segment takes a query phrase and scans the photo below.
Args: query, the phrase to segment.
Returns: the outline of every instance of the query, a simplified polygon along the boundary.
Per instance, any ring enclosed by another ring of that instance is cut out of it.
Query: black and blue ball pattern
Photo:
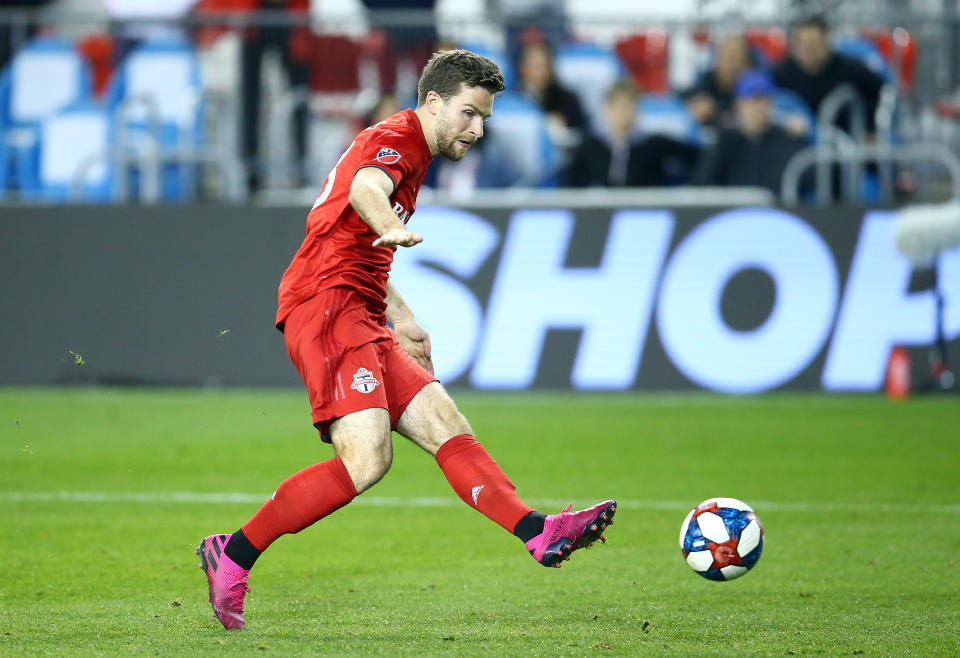
[[[758,561],[763,549],[764,537],[762,525],[754,511],[749,505],[733,498],[713,498],[705,501],[691,511],[682,524],[679,540],[683,555],[688,565],[696,572],[707,579],[719,581],[733,580],[748,572]]]

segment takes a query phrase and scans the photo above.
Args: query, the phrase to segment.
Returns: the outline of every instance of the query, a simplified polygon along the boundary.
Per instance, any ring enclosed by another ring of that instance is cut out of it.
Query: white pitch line
[[[105,492],[83,491],[0,491],[0,501],[12,503],[31,503],[54,502],[81,503],[204,504],[260,504],[268,498],[269,494],[233,492],[214,493],[198,492]],[[941,504],[861,502],[750,501],[752,506],[758,513],[765,511],[820,512],[845,512],[959,514],[960,504]],[[360,496],[350,504],[375,507],[416,507],[433,508],[456,507],[464,504],[452,494],[446,497],[416,497]],[[679,501],[626,499],[618,501],[619,509],[642,510],[687,511],[697,502]],[[530,503],[542,509],[560,508],[571,502],[580,507],[593,504],[596,500],[531,499]]]

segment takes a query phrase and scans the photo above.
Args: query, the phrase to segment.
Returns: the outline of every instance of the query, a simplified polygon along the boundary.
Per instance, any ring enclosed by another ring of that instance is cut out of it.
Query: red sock
[[[450,484],[462,500],[511,533],[520,519],[533,510],[519,499],[515,492],[515,486],[481,445],[470,435],[459,435],[445,442],[436,453],[436,460]]]
[[[243,533],[258,550],[263,551],[281,535],[298,532],[350,502],[357,494],[355,487],[340,457],[335,458],[310,466],[296,473],[284,481],[272,496],[242,528]]]

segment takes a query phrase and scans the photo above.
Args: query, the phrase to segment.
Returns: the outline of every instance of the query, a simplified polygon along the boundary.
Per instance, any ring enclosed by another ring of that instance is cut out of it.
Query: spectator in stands
[[[388,93],[380,95],[371,107],[364,115],[364,123],[362,129],[380,122],[401,111],[401,108],[395,95]]]
[[[519,90],[538,104],[547,116],[551,132],[559,143],[567,143],[573,141],[588,129],[588,121],[579,99],[574,92],[562,86],[556,78],[552,51],[544,41],[533,41],[523,46],[518,64],[519,82]]]
[[[603,137],[590,133],[574,151],[570,162],[561,175],[562,184],[569,187],[605,186],[624,187],[659,186],[686,181],[699,155],[699,147],[661,135],[638,137],[636,133],[638,93],[631,80],[621,80],[613,85],[607,93],[604,114],[606,133]]]
[[[881,90],[885,81],[860,61],[832,52],[829,43],[828,26],[821,17],[810,17],[795,23],[791,29],[788,55],[774,70],[773,75],[777,86],[793,91],[801,97],[816,114],[825,98],[842,83],[852,85],[864,102],[866,115],[865,122],[867,133],[873,133],[875,129],[875,116]],[[841,129],[849,130],[850,117],[842,115],[837,124]]]
[[[735,86],[735,108],[738,126],[722,130],[715,145],[706,151],[698,166],[694,181],[702,185],[737,186],[760,186],[779,196],[781,178],[788,162],[796,153],[807,145],[807,140],[791,134],[773,122],[771,97],[775,89],[769,74],[758,69],[742,73]]]
[[[519,62],[521,53],[525,45],[533,41],[544,41],[555,51],[567,38],[567,22],[563,3],[555,0],[491,0],[486,4],[490,10],[490,17],[493,22],[504,27],[508,57],[513,64]]]
[[[416,103],[418,73],[434,52],[438,39],[433,11],[437,0],[361,0],[370,13],[370,26],[383,33],[386,43],[376,60],[380,79],[380,91],[387,94],[395,94],[405,102]],[[420,12],[424,20],[419,20],[413,15],[410,21],[399,22],[389,19],[401,11]]]
[[[261,67],[263,56],[267,51],[276,52],[288,77],[290,88],[306,90],[309,80],[309,64],[311,49],[309,28],[306,24],[296,25],[292,22],[268,24],[250,28],[245,33],[241,56],[241,97],[243,117],[243,154],[248,170],[248,184],[251,191],[259,188],[261,179],[260,156],[260,143]],[[304,171],[306,148],[308,108],[306,102],[298,103],[293,113],[294,143],[298,166],[295,170],[293,185],[298,187],[306,178]],[[306,19],[310,6],[310,0],[246,0],[234,3],[240,8],[277,12],[288,11],[292,19]]]
[[[748,42],[742,34],[725,38],[716,49],[715,58],[712,68],[704,73],[697,83],[683,95],[688,109],[700,124],[713,127],[732,127],[736,122],[734,110],[734,86],[741,73],[751,68],[753,63]]]

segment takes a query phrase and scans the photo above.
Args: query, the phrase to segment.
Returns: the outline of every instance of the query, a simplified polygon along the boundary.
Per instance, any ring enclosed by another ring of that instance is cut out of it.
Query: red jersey
[[[307,218],[306,237],[283,276],[279,287],[276,325],[282,332],[284,320],[294,307],[323,290],[339,286],[350,288],[380,314],[385,311],[386,283],[396,247],[371,247],[378,236],[358,214],[349,202],[350,187],[357,170],[366,167],[376,167],[384,171],[395,183],[389,202],[398,216],[405,224],[414,211],[416,198],[432,157],[418,118],[413,110],[407,109],[361,132],[325,179],[321,192]]]

